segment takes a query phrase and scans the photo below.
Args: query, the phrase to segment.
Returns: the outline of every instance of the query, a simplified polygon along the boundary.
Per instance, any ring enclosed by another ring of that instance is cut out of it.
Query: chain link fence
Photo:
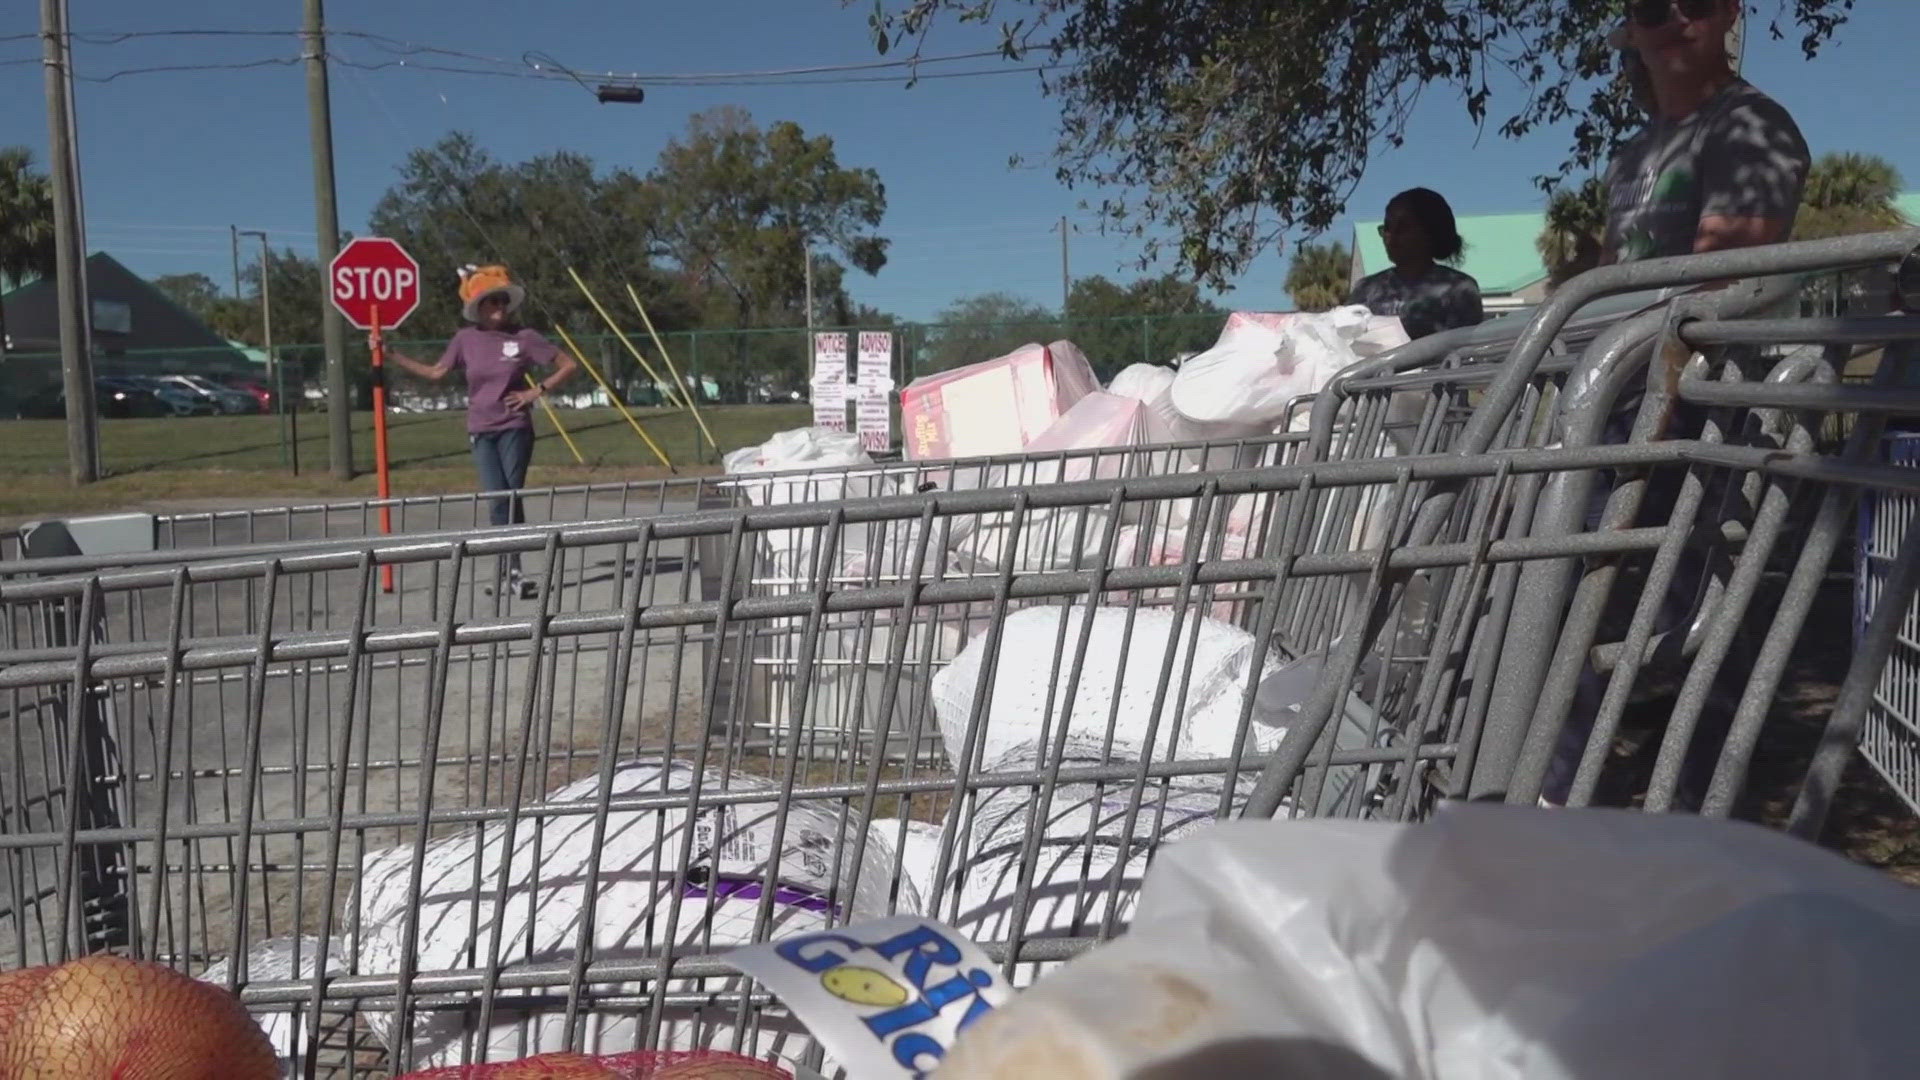
[[[803,400],[807,393],[810,349],[806,327],[691,329],[662,333],[658,344],[642,332],[619,335],[569,333],[600,379],[581,375],[555,403],[585,407],[610,404],[610,392],[631,406],[667,404],[673,377],[690,387],[702,404],[746,404]],[[889,331],[895,335],[894,380],[900,386],[926,374],[1001,355],[1030,342],[1075,341],[1105,380],[1132,363],[1165,364],[1209,346],[1217,336],[1225,314],[1208,312],[1181,315],[1051,319],[1003,323],[913,323],[815,328],[821,332]],[[132,349],[93,359],[97,376],[195,374],[223,382],[250,381],[273,387],[273,371],[235,349]],[[0,418],[20,417],[56,394],[61,380],[58,353],[7,353],[0,367]],[[325,354],[318,343],[275,346],[287,398],[299,408],[323,408],[326,395]],[[389,367],[390,406],[401,411],[432,411],[463,407],[466,391],[457,379],[435,385]],[[370,406],[370,358],[365,338],[350,334],[345,352],[355,406]],[[438,357],[445,341],[394,338],[388,348],[429,362]],[[541,327],[558,344],[564,344],[555,328]]]

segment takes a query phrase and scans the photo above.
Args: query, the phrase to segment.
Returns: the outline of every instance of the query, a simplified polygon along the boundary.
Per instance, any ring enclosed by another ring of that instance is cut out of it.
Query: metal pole
[[[805,288],[806,322],[809,343],[811,343],[815,325],[813,279],[813,268],[809,241],[803,238],[803,251]]]
[[[1068,232],[1069,227],[1067,218],[1064,214],[1060,219],[1059,226],[1061,237],[1062,306],[1061,313],[1062,319],[1066,319],[1070,289]]]
[[[232,264],[233,290],[235,298],[241,298],[240,265],[240,232],[235,225],[230,224],[230,233]]]
[[[69,80],[65,0],[42,0],[41,12],[50,137],[50,166],[54,216],[56,257],[55,273],[66,411],[70,479],[78,485],[99,479],[99,461],[90,349],[87,330],[87,293],[85,277],[85,253],[81,246],[78,184]]]
[[[280,415],[283,465],[290,467],[294,475],[298,475],[297,427],[287,406],[283,363],[275,356],[271,320],[270,283],[270,252],[267,235],[264,231],[248,230],[245,235],[258,237],[260,241],[260,284],[263,328],[263,346],[268,358],[273,395]]]
[[[335,194],[332,139],[322,0],[304,0],[303,54],[306,61],[318,239],[317,260],[324,272],[338,253],[339,233]],[[351,480],[355,473],[352,451],[352,410],[345,359],[343,320],[331,303],[330,282],[324,280],[320,304],[326,365],[332,475],[339,480]]]

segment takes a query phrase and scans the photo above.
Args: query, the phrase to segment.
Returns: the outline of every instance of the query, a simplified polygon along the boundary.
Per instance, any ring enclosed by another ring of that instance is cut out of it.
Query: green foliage
[[[876,233],[886,210],[885,190],[875,170],[841,166],[831,136],[808,136],[799,125],[783,121],[761,129],[743,109],[724,107],[692,116],[686,135],[669,143],[646,178],[640,210],[660,251],[703,298],[703,309],[712,321],[740,327],[806,326],[806,253],[811,250],[816,323],[844,326],[854,312],[844,284],[847,268],[874,275],[885,265],[888,242]],[[767,348],[754,348],[754,338],[740,336],[728,354],[703,363],[703,369],[730,385],[754,384],[772,390],[799,388],[805,381],[806,357],[783,336],[762,338]]]
[[[1591,177],[1576,186],[1555,188],[1550,195],[1542,231],[1536,239],[1536,247],[1548,271],[1550,289],[1598,264],[1603,251],[1607,209],[1605,186],[1599,177]]]
[[[1351,254],[1344,245],[1336,242],[1325,244],[1304,244],[1297,249],[1290,264],[1285,281],[1285,288],[1297,309],[1304,312],[1319,312],[1328,310],[1345,302],[1350,290]]]
[[[1895,166],[1875,155],[1849,152],[1826,154],[1812,164],[1793,235],[1795,239],[1816,239],[1896,229],[1909,224],[1894,204],[1903,183]]]
[[[1572,129],[1568,158],[1541,181],[1548,188],[1562,176],[1592,171],[1640,121],[1604,35],[1621,19],[1621,0],[1188,0],[882,0],[869,26],[877,45],[923,44],[940,18],[1000,23],[1005,55],[1055,62],[1045,85],[1062,110],[1055,165],[1063,182],[1120,191],[1097,205],[1110,226],[1140,236],[1147,261],[1170,243],[1183,269],[1216,288],[1287,234],[1324,234],[1341,214],[1375,147],[1400,145],[1418,94],[1457,96],[1468,116],[1510,138],[1562,124]],[[1799,32],[1803,52],[1812,58],[1845,20],[1853,0],[1772,0],[1771,33]],[[1494,77],[1517,77],[1527,88],[1516,111],[1502,118],[1489,113]]]
[[[1130,363],[1164,364],[1179,355],[1204,350],[1217,338],[1225,311],[1203,297],[1196,284],[1170,274],[1138,280],[1124,287],[1102,276],[1077,279],[1070,288],[1063,336],[1078,344],[1104,382]]]
[[[502,262],[529,291],[527,321],[548,332],[562,326],[577,336],[602,331],[606,324],[572,279],[577,272],[615,321],[651,357],[654,352],[625,288],[630,282],[660,333],[708,325],[749,328],[806,326],[804,249],[813,244],[815,316],[822,325],[845,325],[857,311],[844,286],[848,266],[871,274],[884,266],[886,241],[874,233],[885,211],[884,191],[875,172],[840,166],[830,137],[810,137],[797,125],[783,121],[763,130],[739,109],[722,109],[692,117],[686,135],[668,144],[647,176],[622,168],[602,172],[585,156],[561,151],[512,165],[493,160],[469,134],[457,133],[409,155],[395,184],[376,206],[370,224],[376,233],[397,238],[421,260],[427,300],[406,327],[408,337],[445,337],[459,327],[458,266]],[[805,342],[793,335],[739,335],[699,355],[702,374],[719,380],[735,397],[752,388],[784,391],[804,385]],[[641,377],[623,348],[614,347],[592,359],[631,378]]]
[[[55,256],[52,199],[47,177],[34,169],[30,151],[23,146],[0,148],[0,279],[15,283],[54,273]],[[4,350],[5,334],[4,312],[0,310],[0,351]]]
[[[601,329],[604,324],[573,282],[568,269],[576,271],[625,329],[638,321],[623,286],[630,280],[661,330],[691,325],[696,307],[691,297],[651,263],[641,179],[625,169],[602,174],[585,156],[562,151],[511,165],[496,161],[467,133],[453,133],[433,146],[413,150],[400,168],[400,179],[378,202],[369,220],[373,233],[398,239],[422,263],[423,303],[404,328],[408,337],[446,337],[460,326],[459,267],[471,264],[503,263],[529,292],[525,319],[551,335],[560,327],[576,335]]]
[[[153,286],[217,333],[227,338],[259,347],[264,340],[257,286],[257,269],[248,278],[256,283],[251,299],[226,295],[212,278],[202,273],[163,275],[152,280]],[[286,308],[291,309],[300,298],[290,298]],[[309,299],[305,306],[313,307]]]
[[[923,344],[912,365],[916,376],[975,363],[1007,354],[1027,344],[1048,344],[1061,337],[1061,325],[1054,312],[1043,306],[1005,293],[995,292],[960,299],[936,315],[936,325],[929,327]]]

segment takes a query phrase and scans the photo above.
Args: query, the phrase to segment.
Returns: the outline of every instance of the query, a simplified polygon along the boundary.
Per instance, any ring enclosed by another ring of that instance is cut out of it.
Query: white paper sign
[[[848,335],[844,333],[819,333],[814,335],[814,365],[811,383],[814,427],[845,433],[848,429],[846,410],[847,393]]]
[[[735,950],[725,957],[727,963],[763,984],[781,999],[821,1045],[852,1076],[862,1078],[920,1078],[932,1073],[959,1032],[1010,999],[1014,993],[976,944],[935,920],[903,915],[856,923],[836,930],[807,934]]]
[[[890,332],[862,331],[858,336],[857,373],[857,395],[855,403],[856,429],[861,438],[862,448],[870,452],[887,450],[891,443],[891,393],[893,386],[891,375],[893,337]]]

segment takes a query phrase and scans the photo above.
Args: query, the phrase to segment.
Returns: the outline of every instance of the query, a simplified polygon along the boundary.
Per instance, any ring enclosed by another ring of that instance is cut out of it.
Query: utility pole
[[[812,349],[812,336],[815,326],[815,310],[813,280],[813,266],[809,239],[803,237],[802,242],[804,265],[806,323],[809,334],[808,350]]]
[[[1070,292],[1069,257],[1069,226],[1067,218],[1064,214],[1060,219],[1058,227],[1061,235],[1062,308],[1061,313],[1063,320],[1066,316]]]
[[[230,224],[230,233],[232,256],[233,295],[237,299],[241,297],[240,270],[240,232],[235,225]]]
[[[248,230],[239,234],[260,239],[260,284],[263,331],[263,347],[268,359],[273,399],[281,416],[283,463],[290,465],[293,475],[299,475],[299,463],[297,439],[297,414],[288,408],[283,366],[275,355],[271,319],[270,276],[270,251],[267,233],[261,230]]]
[[[338,253],[339,238],[332,145],[332,135],[322,0],[304,0],[303,53],[306,61],[318,239],[317,260],[324,272]],[[326,365],[332,475],[338,480],[351,480],[355,474],[352,452],[352,411],[344,352],[344,324],[331,302],[330,285],[323,277],[320,304]]]
[[[42,0],[41,15],[50,136],[49,153],[55,232],[55,277],[66,410],[70,480],[78,485],[99,479],[99,461],[88,321],[84,242],[82,236],[70,75],[70,51],[66,20],[66,0]]]

